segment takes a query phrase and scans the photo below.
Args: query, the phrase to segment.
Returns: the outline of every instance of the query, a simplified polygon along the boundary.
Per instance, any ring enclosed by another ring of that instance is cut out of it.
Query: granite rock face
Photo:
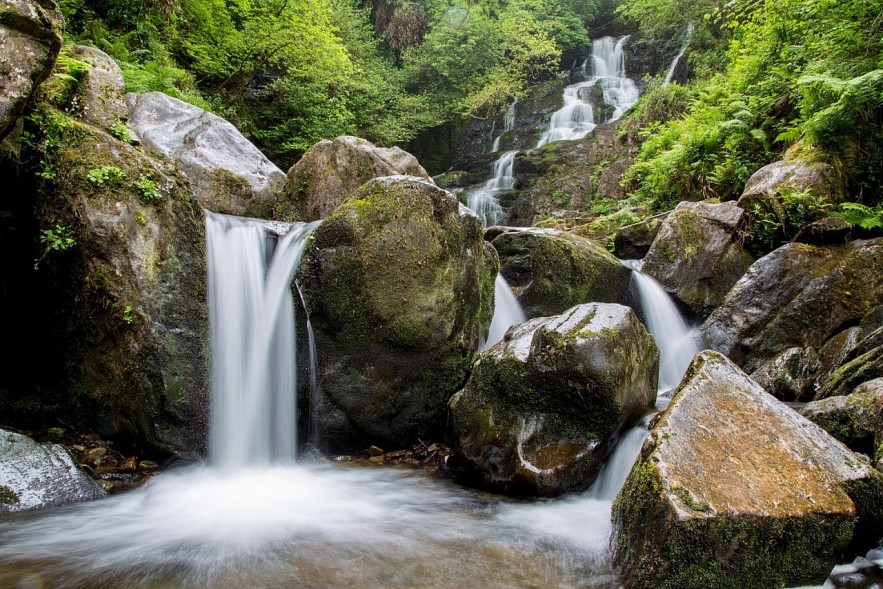
[[[850,546],[877,542],[883,515],[883,475],[812,422],[770,396],[724,356],[711,350],[698,353],[667,409],[655,423],[639,457],[613,506],[615,559],[627,588],[685,589],[715,587],[774,587],[822,581]]]

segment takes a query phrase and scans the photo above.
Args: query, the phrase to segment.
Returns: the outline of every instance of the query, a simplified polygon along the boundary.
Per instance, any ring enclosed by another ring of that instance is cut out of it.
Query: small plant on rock
[[[110,126],[110,131],[111,135],[124,142],[130,144],[134,142],[134,139],[127,124],[121,121],[119,121]]]
[[[135,182],[135,186],[139,193],[139,199],[146,204],[153,204],[159,201],[163,197],[159,192],[157,184],[144,174]]]
[[[76,241],[71,230],[61,223],[57,223],[53,228],[41,230],[40,235],[40,243],[43,249],[43,253],[35,262],[34,268],[37,269],[39,264],[49,253],[54,251],[58,252],[70,250],[76,245]]]
[[[94,184],[100,187],[113,184],[120,184],[125,177],[125,173],[118,167],[114,166],[107,166],[99,168],[91,169],[87,174],[87,179]]]

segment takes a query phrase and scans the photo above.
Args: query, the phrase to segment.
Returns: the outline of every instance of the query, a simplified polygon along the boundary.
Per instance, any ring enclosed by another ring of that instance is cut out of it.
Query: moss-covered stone
[[[38,154],[31,161],[41,160],[52,176],[35,179],[34,191],[38,224],[43,231],[65,231],[74,241],[62,250],[46,249],[38,263],[38,278],[46,343],[46,364],[62,367],[49,387],[64,417],[84,427],[93,427],[143,449],[190,453],[204,449],[207,411],[207,341],[206,280],[203,212],[186,185],[168,165],[96,129],[43,106],[44,117],[35,120],[64,120],[64,125],[57,125],[58,148]],[[158,186],[152,204],[145,205],[135,180],[149,178]],[[116,169],[104,182],[96,182],[96,170]],[[33,128],[29,130],[39,136],[46,128]]]
[[[788,347],[819,348],[847,326],[856,324],[883,299],[883,238],[853,242],[839,246],[816,246],[794,243],[787,244],[758,260],[728,294],[723,304],[711,314],[699,332],[708,346],[724,353],[750,373]]]
[[[654,425],[639,458],[614,504],[614,559],[626,588],[776,587],[823,580],[849,548],[867,541],[866,526],[880,526],[883,476],[861,458],[782,403],[769,396],[724,356],[708,350],[696,356],[670,405]]]
[[[818,398],[825,398],[830,396],[847,395],[851,393],[855,387],[863,383],[883,376],[883,346],[879,346],[847,362],[833,372],[821,385]]]
[[[444,429],[445,402],[463,385],[473,355],[489,325],[492,312],[497,259],[484,245],[480,220],[450,194],[421,179],[401,176],[370,181],[326,219],[314,234],[307,249],[299,278],[316,331],[324,406],[319,418],[324,447],[338,451],[360,450],[371,444],[403,447],[428,436],[440,436]]]
[[[730,289],[747,270],[755,259],[742,247],[740,231],[744,212],[732,203],[697,203],[683,202],[664,219],[654,240],[644,259],[643,271],[658,280],[666,290],[700,316],[706,315],[723,301]]]
[[[601,246],[589,240],[552,229],[510,229],[494,235],[491,242],[500,255],[501,271],[529,317],[556,315],[575,305],[590,302],[626,303],[629,299],[629,287],[630,271]]]
[[[875,457],[876,445],[875,440],[883,425],[883,388],[858,391],[846,396],[836,396],[808,403],[799,410],[800,413],[821,427],[851,449],[871,457]]]
[[[613,304],[588,304],[577,306],[556,317],[534,319],[510,329],[503,340],[479,356],[466,387],[450,400],[452,439],[455,453],[483,483],[510,495],[551,495],[588,487],[596,475],[615,431],[654,406],[659,354],[651,338],[630,308]]]

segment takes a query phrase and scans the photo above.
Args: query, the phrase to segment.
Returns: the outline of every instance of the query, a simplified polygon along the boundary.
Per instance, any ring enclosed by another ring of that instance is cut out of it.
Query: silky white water
[[[686,51],[691,41],[694,30],[694,26],[691,24],[686,25],[684,40],[678,53],[673,60],[670,65],[665,76],[663,85],[666,86],[670,84],[678,64]]]
[[[503,275],[498,273],[495,282],[495,302],[494,313],[487,337],[481,348],[488,349],[502,340],[509,327],[525,322],[527,318],[523,309]]]
[[[626,71],[624,46],[628,36],[617,39],[606,37],[593,41],[591,62],[593,75],[588,80],[569,85],[563,90],[563,106],[552,115],[548,130],[541,135],[536,147],[540,147],[554,141],[582,139],[602,122],[611,122],[620,118],[639,98],[639,91],[633,80],[627,77]],[[597,120],[592,107],[586,99],[588,91],[596,86],[600,86],[604,104],[612,107],[612,113],[604,120]]]
[[[492,152],[495,153],[499,151],[500,143],[502,137],[505,133],[514,129],[516,116],[516,106],[518,102],[515,98],[504,114],[503,123],[504,121],[504,127],[502,132],[498,135],[495,138],[492,145]]]
[[[632,277],[638,291],[647,329],[660,349],[660,360],[658,392],[663,393],[676,388],[694,356],[699,350],[699,343],[694,329],[688,326],[682,315],[668,294],[657,281],[642,272],[642,262],[638,260],[626,260],[622,263],[632,269]]]
[[[212,421],[210,451],[213,462],[222,467],[233,468],[294,459],[296,445],[296,368],[294,308],[290,285],[306,239],[319,223],[294,225],[284,236],[275,239],[266,222],[211,213],[206,214],[206,228],[208,259],[210,321],[212,355]]]
[[[479,187],[472,190],[467,196],[467,206],[475,212],[482,220],[485,227],[490,227],[502,224],[505,219],[505,214],[499,203],[498,196],[500,192],[512,189],[515,183],[514,168],[514,161],[517,151],[508,151],[492,164],[491,175],[489,180]]]

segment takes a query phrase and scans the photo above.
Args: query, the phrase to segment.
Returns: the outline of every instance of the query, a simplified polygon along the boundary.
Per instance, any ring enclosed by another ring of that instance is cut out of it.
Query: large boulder
[[[705,316],[722,303],[729,290],[744,275],[754,259],[741,244],[741,228],[743,223],[744,211],[733,203],[682,202],[664,220],[644,260],[643,271],[658,280],[664,288],[698,315]]]
[[[409,175],[433,182],[415,157],[398,147],[385,148],[376,146],[366,140],[351,136],[340,136],[333,140],[323,140],[312,146],[288,172],[282,200],[278,205],[277,217],[295,216],[302,221],[311,221],[325,218],[367,181],[374,178],[398,175]]]
[[[883,376],[883,345],[880,345],[849,360],[833,372],[820,386],[817,397],[821,399],[826,397],[850,394],[856,386],[866,382]]]
[[[56,112],[40,118],[54,120],[52,133],[58,134],[59,148],[42,154],[55,175],[33,187],[42,247],[36,278],[40,327],[43,331],[42,363],[48,368],[38,378],[48,378],[54,367],[60,367],[60,374],[52,376],[54,394],[41,396],[40,403],[56,402],[65,419],[81,427],[93,428],[148,451],[191,452],[205,449],[208,380],[205,233],[203,209],[167,163],[148,156],[143,150]],[[47,130],[30,129],[36,136]]]
[[[655,344],[632,310],[622,305],[593,303],[576,306],[559,316],[535,319],[511,328],[503,340],[479,356],[466,386],[449,401],[454,451],[483,482],[507,494],[552,495],[587,487],[595,477],[609,447],[611,436],[617,429],[654,406],[659,356]]]
[[[764,166],[752,175],[738,200],[738,205],[746,211],[746,245],[757,255],[762,255],[795,237],[805,226],[823,218],[828,206],[841,202],[845,196],[842,179],[834,167],[827,163],[796,157],[791,157]],[[803,239],[819,232],[815,230],[805,230]],[[823,228],[820,233],[828,233]],[[811,241],[819,241],[814,236]]]
[[[71,56],[91,66],[82,75],[77,84],[77,98],[82,120],[86,123],[110,132],[115,124],[119,124],[128,117],[128,109],[126,104],[123,75],[119,65],[109,56],[96,48],[85,46],[76,46],[71,51]]]
[[[550,316],[558,314],[575,305],[590,302],[626,303],[629,299],[629,283],[631,271],[595,242],[554,229],[522,229],[506,228],[488,234],[500,257],[501,272],[518,298],[528,317]]]
[[[670,404],[652,428],[639,457],[613,506],[615,560],[626,587],[640,589],[731,587],[771,588],[823,580],[851,546],[877,542],[883,519],[883,475],[825,431],[768,394],[725,357],[711,350],[698,353]]]
[[[194,194],[201,205],[210,211],[228,214],[266,218],[270,217],[275,202],[285,183],[285,174],[268,159],[229,122],[200,108],[159,92],[150,92],[143,94],[127,94],[125,98],[128,106],[129,124],[135,134],[150,151],[171,159],[180,173],[187,179]]]
[[[364,450],[370,444],[403,447],[443,434],[447,399],[462,387],[481,338],[486,334],[492,316],[497,260],[492,248],[484,244],[480,219],[451,194],[420,178],[400,176],[371,180],[323,222],[312,237],[304,256],[299,278],[314,327],[323,400],[312,407],[321,437],[318,445],[330,451]]]
[[[830,337],[849,325],[858,323],[883,297],[883,239],[857,241],[841,246],[816,246],[794,243],[787,244],[757,261],[732,289],[721,306],[713,312],[699,330],[706,346],[724,353],[747,371],[752,372],[783,350],[794,347],[819,349]]]
[[[789,401],[805,401],[812,396],[820,366],[818,355],[813,348],[791,347],[778,354],[751,373],[751,378],[768,392],[780,400]]]
[[[862,384],[847,396],[836,396],[808,403],[798,410],[801,414],[820,426],[837,439],[853,450],[878,460],[883,456],[883,404],[883,377]]]
[[[39,444],[30,438],[20,434],[0,429],[0,512],[20,511],[102,498],[106,496],[106,492],[85,473],[79,469],[66,449],[59,444]]]
[[[0,141],[10,132],[28,99],[39,84],[48,77],[62,44],[61,29],[54,2],[50,0],[0,0]]]

